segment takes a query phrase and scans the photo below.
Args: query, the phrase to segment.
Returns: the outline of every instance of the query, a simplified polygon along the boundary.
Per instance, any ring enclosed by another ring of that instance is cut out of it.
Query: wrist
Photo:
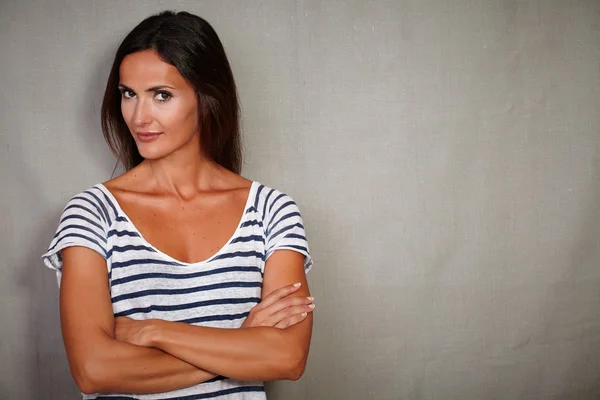
[[[160,340],[160,334],[164,321],[157,319],[148,320],[142,331],[142,339],[145,347],[153,347],[158,348]]]

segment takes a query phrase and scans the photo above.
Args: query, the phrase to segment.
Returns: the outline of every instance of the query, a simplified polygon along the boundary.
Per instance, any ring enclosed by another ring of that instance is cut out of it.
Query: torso
[[[261,212],[256,209],[264,210],[263,203],[257,197],[262,185],[251,181],[251,187],[204,193],[193,200],[182,210],[174,209],[176,202],[167,196],[128,191],[115,190],[115,186],[97,185],[88,191],[101,200],[108,217],[107,241],[110,294],[114,316],[125,316],[135,319],[148,319],[152,318],[201,326],[232,329],[239,328],[251,309],[260,302],[265,253],[265,239]],[[201,398],[205,395],[235,399],[265,399],[262,382],[244,382],[218,377],[210,381],[188,388],[169,392],[167,398]],[[136,399],[153,399],[164,398],[157,395],[135,395]],[[199,207],[204,208],[196,213],[188,208]],[[134,398],[123,395],[123,399]],[[94,395],[84,398],[95,399]]]
[[[249,312],[261,299],[265,262],[275,247],[296,250],[306,255],[305,268],[310,269],[311,263],[301,218],[293,199],[281,192],[230,174],[231,179],[214,182],[205,189],[190,191],[190,195],[174,196],[151,187],[148,183],[152,181],[128,173],[104,184],[98,184],[72,198],[65,209],[55,236],[45,256],[45,263],[60,272],[61,262],[58,251],[66,246],[81,244],[96,251],[106,259],[111,302],[114,316],[125,316],[135,319],[158,319],[201,326],[232,329],[240,327]],[[202,384],[168,393],[130,396],[120,395],[122,399],[196,398],[265,399],[262,382],[242,382],[219,377]],[[84,399],[105,398],[97,395],[84,395]]]

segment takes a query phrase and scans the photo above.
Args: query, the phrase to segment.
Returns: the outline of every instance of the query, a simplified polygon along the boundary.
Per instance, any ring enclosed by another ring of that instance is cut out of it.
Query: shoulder
[[[257,213],[262,217],[263,221],[268,221],[272,219],[282,212],[293,209],[299,213],[298,207],[295,201],[291,196],[280,190],[266,186],[256,181],[256,186],[254,203],[254,207]]]
[[[100,223],[105,228],[111,225],[117,214],[115,207],[108,191],[102,184],[99,183],[73,196],[67,203],[63,211],[63,219],[68,216],[77,216],[84,219],[87,219],[93,222]]]
[[[263,217],[263,226],[266,244],[266,251],[265,260],[269,258],[276,250],[290,250],[298,252],[305,256],[304,267],[307,272],[312,266],[312,260],[307,243],[304,223],[299,208],[295,200],[291,196],[280,190],[276,189],[260,184],[259,183],[256,192],[256,211]]]
[[[60,252],[67,247],[78,246],[90,248],[106,259],[107,255],[107,235],[108,229],[114,217],[106,196],[98,184],[74,195],[67,203],[63,210],[58,226],[46,253],[42,257],[47,266],[60,272],[62,268],[62,261]]]
[[[266,237],[269,238],[284,229],[284,231],[293,227],[295,228],[304,229],[304,227],[300,210],[296,202],[291,196],[280,190],[276,189],[257,183],[257,187],[255,197],[255,209],[262,219]]]

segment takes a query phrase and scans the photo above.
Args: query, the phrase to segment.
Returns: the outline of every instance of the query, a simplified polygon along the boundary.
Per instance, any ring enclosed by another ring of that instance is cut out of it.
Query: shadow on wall
[[[21,259],[15,260],[19,273],[16,284],[28,291],[31,307],[28,311],[28,317],[25,335],[29,340],[24,373],[30,382],[31,399],[76,399],[81,397],[79,390],[71,376],[61,335],[59,308],[59,293],[55,273],[44,266],[40,257],[46,250],[55,233],[63,207],[75,192],[62,199],[62,207],[48,213],[43,201],[56,196],[47,196],[41,191],[45,186],[40,183],[45,174],[41,171],[33,171],[23,164],[23,158],[17,153],[15,160],[22,184],[18,188],[19,198],[31,201],[30,209],[40,211],[31,225],[31,250],[24,252]],[[109,47],[112,51],[98,54],[98,61],[91,64],[98,66],[88,75],[88,85],[82,85],[81,97],[86,99],[79,110],[72,110],[73,117],[78,119],[77,126],[82,127],[77,133],[85,136],[85,153],[76,158],[100,166],[97,170],[106,171],[105,178],[108,179],[114,170],[115,161],[107,151],[98,151],[97,146],[104,144],[100,126],[100,107],[106,82],[117,46]],[[70,186],[77,186],[77,183],[65,182],[65,187],[58,191],[67,191]],[[22,152],[26,152],[25,146],[20,146]],[[65,176],[69,176],[69,171],[65,171]],[[86,188],[76,188],[76,192]],[[91,187],[95,182],[88,182]],[[79,171],[86,171],[85,167]]]

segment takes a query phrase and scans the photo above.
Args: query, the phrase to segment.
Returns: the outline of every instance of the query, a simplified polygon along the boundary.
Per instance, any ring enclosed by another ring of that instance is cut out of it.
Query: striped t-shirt
[[[104,185],[98,184],[73,197],[64,209],[57,231],[47,251],[42,257],[45,265],[57,271],[59,286],[62,266],[60,251],[68,246],[82,246],[92,249],[106,259],[114,317],[125,316],[135,319],[149,319],[153,318],[219,328],[239,328],[251,309],[260,302],[265,261],[277,249],[287,249],[302,253],[305,257],[305,272],[311,268],[312,262],[299,209],[291,197],[253,181],[242,218],[233,236],[219,251],[207,260],[195,263],[186,263],[176,260],[157,249],[145,240]],[[115,397],[122,399],[266,399],[262,382],[244,382],[222,377],[218,377],[192,387],[165,393],[148,395],[104,394],[83,395],[83,399],[102,399]]]

